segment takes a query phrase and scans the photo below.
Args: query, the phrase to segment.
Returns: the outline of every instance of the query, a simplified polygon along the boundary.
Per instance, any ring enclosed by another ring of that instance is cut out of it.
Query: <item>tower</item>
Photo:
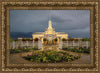
[[[48,27],[45,32],[45,34],[55,34],[55,31],[52,27],[51,15],[49,15],[49,18]]]
[[[48,29],[52,29],[52,26],[51,15],[49,15],[49,20],[48,25]]]

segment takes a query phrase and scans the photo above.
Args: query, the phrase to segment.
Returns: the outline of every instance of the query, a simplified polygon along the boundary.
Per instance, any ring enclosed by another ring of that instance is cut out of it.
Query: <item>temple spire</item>
[[[49,14],[49,20],[51,20],[51,14]]]
[[[52,25],[51,18],[51,14],[49,14],[49,20],[48,25],[48,29],[52,29]]]

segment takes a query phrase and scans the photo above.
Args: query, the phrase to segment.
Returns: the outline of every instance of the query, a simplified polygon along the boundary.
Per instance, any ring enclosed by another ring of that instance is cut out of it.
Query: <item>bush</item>
[[[22,52],[18,49],[12,49],[11,48],[10,53],[19,53]]]
[[[83,41],[90,41],[90,38],[82,38],[84,39],[80,39]]]
[[[58,41],[58,39],[56,38],[53,40]]]
[[[63,38],[62,41],[67,41],[67,39]]]
[[[43,41],[47,41],[46,37],[45,39],[44,37]]]
[[[33,62],[38,62],[49,63],[47,62],[52,63],[60,62],[64,61],[69,62],[79,58],[78,56],[74,56],[69,54],[69,53],[58,51],[59,52],[53,51],[41,51],[39,52],[35,52],[34,54],[25,56],[24,58],[27,60],[29,60]]]
[[[63,48],[63,50],[65,50],[73,52],[84,53],[88,53],[89,54],[90,53],[90,49],[88,49],[80,47],[79,49],[77,48]]]
[[[19,53],[24,52],[28,52],[36,50],[38,50],[38,47],[30,48],[31,49],[24,47],[26,48],[16,49],[10,49],[10,53],[12,54],[13,53]]]

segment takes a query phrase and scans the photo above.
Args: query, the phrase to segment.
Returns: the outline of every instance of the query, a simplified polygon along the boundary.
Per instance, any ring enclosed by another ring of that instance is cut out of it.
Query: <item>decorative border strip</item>
[[[2,2],[2,71],[98,71],[98,2]],[[66,68],[61,68],[57,69],[56,67],[51,69],[49,68],[45,68],[43,69],[39,68],[33,69],[35,68],[28,68],[28,69],[23,67],[23,68],[20,69],[16,68],[7,68],[5,64],[6,64],[5,59],[6,61],[5,51],[6,53],[6,46],[7,48],[6,43],[6,39],[7,41],[6,36],[7,32],[6,28],[7,24],[8,23],[4,22],[6,20],[5,11],[6,11],[5,6],[12,6],[10,5],[18,7],[16,6],[33,6],[37,7],[46,6],[50,7],[51,6],[73,6],[71,7],[78,6],[95,6],[95,33],[93,34],[97,35],[95,37],[95,52],[96,50],[95,55],[95,66],[96,64],[95,68],[90,68],[92,69],[86,68],[83,69],[79,68],[74,68],[76,69],[71,68],[65,69]]]

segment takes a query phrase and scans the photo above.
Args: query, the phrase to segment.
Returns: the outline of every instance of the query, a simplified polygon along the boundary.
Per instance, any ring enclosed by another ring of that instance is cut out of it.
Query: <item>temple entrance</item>
[[[54,50],[52,51],[56,50],[54,51],[59,51],[59,49],[58,45],[43,45],[43,50],[45,51],[50,50]]]
[[[52,35],[49,35],[45,37],[39,37],[38,44],[38,48],[44,50],[44,51],[47,50],[54,50],[58,51],[58,50],[62,49],[62,41],[61,37],[56,37]]]
[[[52,41],[52,37],[50,36],[49,35],[48,45],[53,45]]]
[[[58,51],[59,49],[59,44],[57,42],[57,38],[52,38],[52,36],[47,37],[49,38],[44,38],[43,46],[43,50],[54,50]]]

